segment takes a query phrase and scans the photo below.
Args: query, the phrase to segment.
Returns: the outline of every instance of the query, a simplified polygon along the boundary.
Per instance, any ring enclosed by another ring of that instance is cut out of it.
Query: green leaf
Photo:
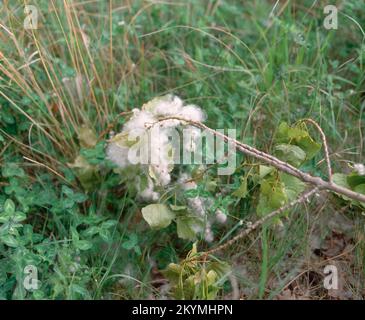
[[[63,185],[62,188],[62,193],[66,195],[69,199],[77,203],[81,203],[87,200],[87,196],[86,195],[82,193],[76,192],[67,186],[65,185]]]
[[[197,189],[187,189],[189,190],[185,190],[184,193],[184,197],[189,198],[194,198],[198,196],[199,196],[199,190]]]
[[[321,148],[321,144],[314,141],[309,135],[302,137],[296,141],[296,145],[300,147],[306,154],[306,161],[310,160],[311,159],[318,153]]]
[[[81,286],[76,284],[72,284],[70,287],[72,292],[75,293],[76,293],[84,297],[89,297],[90,295],[87,289]]]
[[[79,240],[75,242],[76,249],[77,248],[81,250],[85,250],[83,251],[90,249],[92,247],[92,243],[90,241],[84,240]]]
[[[246,197],[248,193],[247,184],[247,176],[243,178],[241,183],[238,189],[233,192],[232,195],[238,198],[244,198]]]
[[[99,234],[102,239],[106,242],[109,242],[111,239],[111,234],[109,230],[109,229],[102,228],[99,230]]]
[[[76,229],[77,228],[71,227],[71,236],[73,241],[75,242],[79,241],[79,235]]]
[[[2,110],[2,116],[1,114],[3,121],[4,119],[4,122],[10,125],[15,124],[15,122],[16,122],[14,117],[11,113],[6,111],[7,110]]]
[[[142,254],[140,247],[137,245],[135,246],[133,247],[135,248],[133,248],[136,254],[139,256]]]
[[[196,233],[201,230],[202,230],[203,223],[198,218],[192,217],[178,217],[176,221],[177,225],[177,231],[178,237],[183,239],[190,240],[192,241],[196,239]]]
[[[292,201],[296,199],[298,195],[302,193],[305,190],[306,184],[297,178],[285,173],[280,173],[280,177],[281,181],[284,185],[284,191],[289,201]]]
[[[146,190],[144,189],[148,188],[148,179],[147,175],[143,175],[140,177],[139,186],[139,190]]]
[[[217,186],[217,181],[213,180],[209,180],[206,184],[206,190],[210,192],[214,192],[216,190]]]
[[[332,179],[334,183],[345,188],[351,189],[347,181],[347,176],[344,174],[340,173],[336,173],[332,175]]]
[[[306,135],[306,132],[298,128],[291,128],[286,122],[282,122],[279,126],[276,133],[275,137],[275,141],[278,143],[287,143],[291,140],[297,138],[299,138]]]
[[[178,284],[179,281],[182,274],[183,274],[184,270],[179,264],[171,263],[170,263],[165,270],[162,271],[162,274],[168,279],[175,284]]]
[[[332,177],[333,182],[338,185],[345,188],[349,189],[362,194],[365,194],[365,182],[364,180],[365,176],[361,176],[355,173],[351,173],[350,175],[347,175],[339,173],[335,173]],[[337,194],[339,196],[345,200],[350,202],[355,205],[360,205],[365,208],[365,203],[353,200],[343,195]]]
[[[351,189],[351,188],[347,181],[347,175],[340,173],[336,173],[332,175],[332,181],[336,184],[342,187],[349,189]],[[341,197],[345,200],[347,201],[351,201],[351,199],[343,195],[338,195]]]
[[[101,224],[101,228],[106,229],[108,229],[114,226],[119,222],[115,220],[108,220],[106,221]]]
[[[16,224],[10,221],[5,224],[4,223],[3,229],[1,233],[2,235],[6,235],[7,234],[12,235],[18,237],[19,235],[19,233],[18,228],[22,228],[23,225],[21,224]]]
[[[86,126],[82,126],[78,134],[78,138],[80,142],[81,147],[86,148],[93,148],[97,143],[97,138],[95,132],[90,128]]]
[[[93,190],[97,186],[100,181],[100,175],[97,166],[94,166],[90,164],[89,163],[83,156],[79,155],[75,160],[73,163],[68,164],[70,168],[72,168],[75,174],[80,182],[82,186],[86,191],[90,191]]]
[[[182,211],[186,210],[187,207],[186,206],[170,205],[170,208],[174,211]]]
[[[98,233],[99,233],[99,228],[95,226],[93,226],[89,228],[84,231],[83,234],[86,237],[90,237]]]
[[[162,204],[152,204],[142,208],[142,213],[143,217],[150,226],[151,228],[158,229],[167,227],[175,217],[175,215],[166,205]]]
[[[218,277],[217,273],[213,270],[210,270],[206,275],[206,280],[208,285],[212,285],[216,282]]]
[[[260,165],[259,168],[259,174],[260,178],[264,178],[267,175],[271,173],[275,170],[275,168],[270,166]]]
[[[281,172],[276,175],[268,176],[260,182],[260,191],[259,202],[256,209],[258,214],[262,216],[270,213],[280,208],[289,202],[295,200],[299,194],[305,190],[305,185],[302,181],[297,178],[292,176]]]
[[[122,247],[127,250],[130,250],[135,247],[138,243],[138,236],[134,233],[133,233],[129,235],[128,240],[122,243]]]
[[[17,211],[13,216],[13,220],[16,222],[20,222],[24,220],[26,220],[27,216],[22,212]]]
[[[10,216],[6,214],[2,213],[1,215],[0,213],[0,223],[5,223],[10,220],[11,216]]]
[[[213,261],[209,263],[208,268],[210,270],[214,270],[220,278],[221,277],[225,276],[228,274],[232,271],[230,266],[228,263],[221,261]]]
[[[362,194],[365,194],[365,184],[359,184],[361,185],[357,185],[354,189],[354,191]]]
[[[8,215],[10,215],[14,214],[15,210],[15,206],[14,202],[10,199],[7,199],[4,204],[4,210],[3,208],[4,212]]]
[[[293,165],[293,166],[298,167],[305,161],[306,157],[306,153],[299,147],[294,145],[286,144],[280,144],[275,146],[274,151],[278,158]]]
[[[127,132],[123,132],[116,135],[108,141],[111,143],[116,144],[116,145],[121,147],[121,148],[125,147],[129,148],[133,146],[137,141],[136,139],[131,138]]]
[[[306,128],[301,123],[293,127],[288,126],[288,123],[282,122],[279,126],[275,136],[276,143],[282,144],[286,144],[295,145],[301,148],[306,154],[305,162],[311,159],[317,154],[321,147],[321,144],[313,140]]]
[[[347,176],[347,180],[348,184],[351,188],[352,189],[359,185],[364,184],[365,184],[365,175],[360,175],[356,173],[352,173]]]
[[[0,240],[6,244],[7,246],[12,247],[18,247],[19,245],[19,243],[17,239],[13,236],[9,234],[5,235],[4,235],[0,237]]]
[[[274,178],[268,180],[264,180],[261,182],[260,191],[259,201],[256,209],[257,213],[261,216],[268,214],[277,209],[278,209],[287,203],[288,198],[284,190],[284,187],[282,183]]]
[[[24,177],[25,175],[25,174],[24,170],[14,163],[7,163],[3,166],[2,171],[2,175],[5,177],[16,177],[14,176],[20,177]]]
[[[84,157],[90,165],[97,165],[104,161],[105,160],[105,156],[104,147],[105,143],[103,142],[98,142],[93,148],[89,149],[81,149],[80,151],[80,155]]]

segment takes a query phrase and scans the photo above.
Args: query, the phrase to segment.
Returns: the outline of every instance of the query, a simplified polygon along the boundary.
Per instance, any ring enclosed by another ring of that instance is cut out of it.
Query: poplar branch
[[[161,122],[169,120],[178,120],[184,123],[209,131],[214,135],[221,138],[241,152],[247,155],[263,161],[279,170],[296,177],[304,182],[312,185],[320,189],[328,190],[347,197],[353,200],[365,203],[365,195],[353,191],[333,183],[332,181],[326,181],[319,177],[310,175],[279,159],[273,156],[248,145],[240,142],[204,125],[203,123],[189,120],[179,117],[173,116],[162,118],[157,122]]]

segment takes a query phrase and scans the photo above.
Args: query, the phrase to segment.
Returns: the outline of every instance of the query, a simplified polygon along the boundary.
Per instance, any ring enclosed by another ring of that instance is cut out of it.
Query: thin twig
[[[69,184],[75,187],[75,185],[68,181],[63,175],[59,173],[55,170],[45,164],[39,162],[33,159],[29,158],[25,156],[23,156],[24,159],[39,166],[43,167],[47,169]]]
[[[323,144],[324,149],[325,159],[327,165],[328,177],[330,183],[332,183],[332,172],[330,159],[329,154],[329,150],[326,137],[322,129],[317,122],[309,118],[305,118],[307,119],[303,119],[299,121],[303,122],[307,122],[311,124],[316,127],[316,128],[319,132],[320,133]]]
[[[131,111],[120,112],[115,118],[114,121],[110,123],[107,127],[99,136],[98,141],[101,141],[108,132],[114,127],[116,123],[119,119],[119,117],[131,114],[133,112]]]
[[[212,254],[225,249],[230,246],[235,242],[243,238],[263,224],[269,220],[281,214],[285,211],[294,206],[305,201],[314,194],[319,191],[319,188],[315,188],[305,193],[300,196],[300,197],[284,206],[274,211],[260,219],[231,239],[219,246],[203,253],[207,256]]]

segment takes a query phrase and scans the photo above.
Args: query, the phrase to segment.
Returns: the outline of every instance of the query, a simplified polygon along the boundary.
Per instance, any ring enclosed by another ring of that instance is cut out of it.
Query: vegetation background
[[[142,205],[105,160],[104,146],[110,131],[118,132],[127,118],[122,113],[139,107],[151,98],[169,93],[176,94],[188,102],[199,105],[208,115],[206,124],[213,128],[236,128],[239,140],[270,153],[276,128],[283,121],[293,123],[303,118],[312,118],[318,122],[327,136],[334,172],[349,172],[352,163],[364,163],[365,97],[365,9],[363,0],[333,1],[195,0],[174,1],[110,0],[71,1],[67,0],[4,1],[0,2],[0,165],[0,299],[171,299],[168,283],[161,271],[170,263],[180,261],[191,248],[192,242],[178,239],[174,224],[163,230],[151,230],[141,216]],[[262,228],[218,255],[231,266],[231,272],[220,287],[216,299],[361,299],[365,296],[364,285],[365,260],[364,217],[361,210],[330,194],[322,193],[315,200],[293,209],[281,228]],[[231,177],[215,179],[216,189],[208,194],[224,208],[228,218],[227,224],[214,226],[214,243],[199,241],[198,248],[202,250],[221,244],[242,228],[240,222],[256,221],[257,192],[253,191],[243,198],[232,195],[241,185],[242,170]],[[340,289],[327,291],[323,286],[323,269],[329,263],[339,269]],[[28,291],[23,287],[24,268],[27,264],[37,266],[40,285],[37,290]],[[338,7],[338,30],[325,30],[323,9],[328,3]],[[38,29],[24,29],[25,5],[35,5],[38,13]],[[326,176],[324,157],[319,154],[305,169],[319,176]],[[80,154],[87,162],[77,161]],[[250,160],[240,157],[242,163]]]

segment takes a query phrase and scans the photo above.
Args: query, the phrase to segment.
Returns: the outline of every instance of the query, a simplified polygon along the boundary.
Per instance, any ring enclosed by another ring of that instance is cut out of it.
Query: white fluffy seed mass
[[[193,212],[198,215],[196,216],[204,217],[206,214],[206,206],[204,202],[204,198],[197,196],[193,198],[188,198],[187,201],[188,206],[192,212]],[[197,188],[197,184],[193,181],[191,176],[185,173],[182,173],[179,178],[178,182],[183,190],[192,190]]]
[[[165,119],[175,117],[191,121],[202,122],[206,119],[204,112],[198,107],[194,105],[185,105],[179,97],[171,95],[156,98],[143,105],[141,109],[133,109],[131,118],[124,124],[121,132],[110,139],[106,150],[107,158],[117,165],[121,169],[129,169],[132,165],[137,171],[137,175],[133,181],[138,192],[138,198],[147,201],[157,202],[160,197],[161,188],[171,183],[171,173],[174,164],[173,155],[182,151],[176,149],[180,146],[173,145],[169,138],[177,126],[188,127],[191,138],[184,140],[183,148],[190,152],[196,152],[196,141],[201,138],[200,130],[179,119]],[[212,205],[207,198],[197,197],[187,199],[187,205],[189,212],[195,214],[199,221],[206,223],[204,228],[200,222],[191,227],[197,233],[203,232],[206,242],[213,242],[214,236],[211,227],[211,222],[206,220],[208,208]],[[182,190],[190,190],[198,187],[190,175],[181,171],[177,183]],[[227,216],[222,212],[216,212],[216,222],[225,223]],[[141,161],[141,153],[144,153],[143,159],[148,161]],[[141,178],[147,176],[147,180]]]
[[[143,105],[141,109],[132,109],[133,115],[124,125],[121,132],[110,140],[106,150],[107,158],[121,168],[126,168],[131,165],[135,165],[128,156],[130,149],[134,144],[138,143],[139,150],[150,150],[150,155],[149,159],[153,160],[149,163],[142,163],[141,168],[145,171],[140,174],[146,174],[153,180],[145,190],[140,190],[140,196],[146,199],[150,196],[150,200],[156,200],[157,194],[154,190],[154,186],[165,186],[170,183],[171,179],[170,173],[173,168],[173,163],[172,154],[181,150],[172,150],[173,147],[169,140],[171,129],[186,124],[177,119],[161,120],[170,117],[177,117],[188,120],[201,122],[205,120],[205,114],[200,108],[194,105],[185,105],[179,97],[170,95],[156,98]],[[156,125],[159,121],[158,134],[154,134]],[[194,137],[198,139],[198,133],[194,131]],[[152,141],[144,137],[148,135],[149,133]],[[194,148],[194,140],[191,147]]]
[[[220,209],[217,209],[216,212],[216,218],[217,222],[222,223],[220,224],[225,224],[227,220],[227,215],[223,213]]]
[[[360,175],[365,175],[365,166],[363,164],[359,163],[355,164],[354,163],[354,168],[356,172]]]
[[[208,222],[204,232],[204,238],[206,242],[210,243],[214,241],[214,237],[213,233],[211,229],[210,223]]]

